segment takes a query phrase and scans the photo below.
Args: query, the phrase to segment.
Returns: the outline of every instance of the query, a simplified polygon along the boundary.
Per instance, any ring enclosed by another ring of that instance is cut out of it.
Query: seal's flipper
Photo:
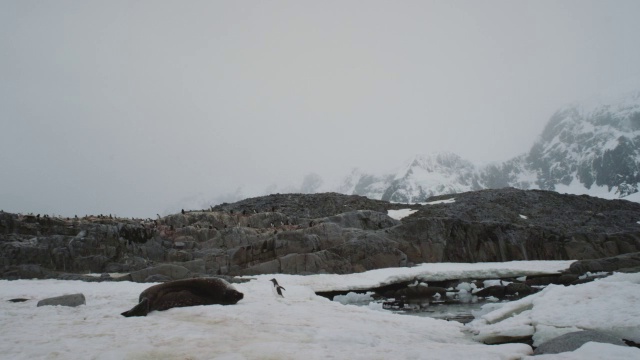
[[[133,307],[131,310],[121,313],[121,315],[126,317],[139,316],[145,316],[148,314],[149,310],[149,302],[148,298],[144,298],[140,303]]]

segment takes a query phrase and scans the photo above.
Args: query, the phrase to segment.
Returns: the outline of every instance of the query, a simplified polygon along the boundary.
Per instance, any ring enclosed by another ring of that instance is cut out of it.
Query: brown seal
[[[243,294],[237,290],[225,280],[217,278],[197,278],[172,281],[155,285],[148,288],[141,293],[139,297],[139,303],[130,310],[122,313],[124,317],[139,316],[145,316],[150,312],[156,310],[161,311],[176,307],[180,307],[217,304],[224,305],[230,305],[235,304],[243,298]]]

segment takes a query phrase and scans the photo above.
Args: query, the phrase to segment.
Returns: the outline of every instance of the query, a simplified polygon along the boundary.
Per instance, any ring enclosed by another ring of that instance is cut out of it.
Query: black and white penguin
[[[286,289],[279,285],[276,279],[274,278],[270,280],[273,284],[272,289],[273,294],[278,298],[284,298],[282,291]]]

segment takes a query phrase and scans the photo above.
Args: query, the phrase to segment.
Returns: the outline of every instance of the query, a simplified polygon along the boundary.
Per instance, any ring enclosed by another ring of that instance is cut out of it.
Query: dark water
[[[351,294],[351,298],[334,300],[346,304],[368,307],[374,309],[383,309],[397,314],[414,316],[427,317],[450,321],[457,321],[464,324],[469,322],[474,319],[472,312],[480,311],[483,306],[487,304],[494,304],[516,300],[516,298],[500,301],[494,298],[488,298],[494,300],[489,300],[468,294],[463,296],[448,296],[436,299],[432,298],[422,299],[403,300],[402,302],[397,302],[392,299],[379,299],[373,300],[370,296]]]
[[[372,307],[370,304],[378,305],[391,312],[402,315],[426,317],[450,321],[457,321],[464,324],[473,320],[472,311],[479,311],[483,305],[488,304],[496,303],[496,301],[489,301],[481,299],[475,302],[445,301],[436,301],[416,303],[411,303],[403,304],[402,308],[395,306],[392,308],[382,306],[382,301],[352,303],[352,305],[357,305],[361,306]]]
[[[399,314],[434,318],[443,320],[456,321],[463,323],[468,323],[474,319],[472,312],[480,310],[483,305],[487,303],[485,300],[481,302],[471,303],[464,303],[442,302],[443,303],[432,302],[427,305],[417,306],[412,308],[411,306],[392,311]]]

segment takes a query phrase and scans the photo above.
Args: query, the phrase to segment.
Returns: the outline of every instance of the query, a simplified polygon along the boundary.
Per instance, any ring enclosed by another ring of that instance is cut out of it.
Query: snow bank
[[[640,274],[616,274],[589,283],[573,286],[566,286],[551,285],[538,293],[513,302],[505,303],[495,310],[496,304],[492,304],[494,310],[482,315],[467,325],[479,341],[493,342],[530,333],[533,337],[535,346],[560,335],[582,329],[599,330],[622,338],[640,341],[640,309],[637,305],[640,301]],[[637,353],[640,359],[640,349]]]
[[[360,273],[344,275],[330,274],[323,274],[303,276],[279,274],[277,279],[287,283],[309,287],[315,292],[338,291],[348,291],[365,290],[400,282],[419,280],[424,282],[457,279],[491,279],[511,277],[526,275],[555,274],[567,269],[575,261],[517,261],[497,263],[428,263],[408,268],[389,268],[372,270]],[[273,275],[245,276],[249,279],[267,280],[271,279]]]
[[[397,210],[388,210],[387,212],[389,217],[390,217],[396,220],[400,220],[418,211],[419,210],[409,209],[401,209]]]
[[[450,199],[441,200],[437,200],[423,203],[419,203],[422,205],[427,205],[446,204],[454,203],[456,198],[448,198]]]

